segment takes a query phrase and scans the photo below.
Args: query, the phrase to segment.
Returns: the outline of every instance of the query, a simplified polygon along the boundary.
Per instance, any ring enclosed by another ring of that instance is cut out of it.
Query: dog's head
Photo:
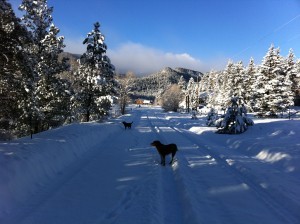
[[[152,146],[162,145],[161,144],[161,142],[157,140],[156,140],[152,142],[151,145]]]

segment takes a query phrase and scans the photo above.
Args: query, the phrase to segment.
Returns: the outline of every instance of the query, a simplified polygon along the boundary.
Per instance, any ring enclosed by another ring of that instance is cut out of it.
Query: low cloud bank
[[[153,48],[141,44],[129,42],[121,45],[117,48],[107,50],[107,55],[111,60],[112,64],[116,67],[116,71],[119,73],[133,72],[136,76],[147,75],[156,72],[166,67],[174,68],[179,67],[190,69],[198,71],[205,73],[213,69],[217,70],[219,69],[223,69],[227,62],[227,59],[223,58],[220,58],[213,61],[205,61],[195,58],[187,53],[183,53],[165,52],[161,50]],[[81,54],[86,51],[86,46],[82,44],[77,44],[80,42],[77,40],[65,40],[66,46],[65,51],[73,53]]]
[[[126,43],[121,46],[117,49],[112,50],[108,50],[107,54],[110,58],[112,62],[116,67],[118,72],[124,72],[131,71],[138,75],[149,74],[160,70],[165,67],[172,67],[170,68],[180,67],[187,68],[200,71],[203,70],[204,65],[200,60],[193,57],[187,53],[182,53],[178,54],[170,52],[164,52],[160,50],[144,46],[140,44],[132,43]]]

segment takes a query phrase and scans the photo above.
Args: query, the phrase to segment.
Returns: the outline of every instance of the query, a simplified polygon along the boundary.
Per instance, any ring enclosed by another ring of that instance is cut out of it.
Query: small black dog
[[[127,127],[129,129],[131,129],[132,123],[134,122],[128,123],[124,121],[122,122],[126,131]]]
[[[172,158],[170,162],[170,164],[172,164],[174,159],[174,157],[178,149],[176,144],[171,144],[165,145],[160,142],[161,141],[156,140],[151,143],[152,146],[156,147],[157,150],[160,155],[161,159],[161,165],[165,166],[165,156],[169,154],[172,154]]]

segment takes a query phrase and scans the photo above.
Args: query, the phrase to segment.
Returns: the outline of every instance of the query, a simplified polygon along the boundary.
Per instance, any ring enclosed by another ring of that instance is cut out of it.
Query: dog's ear
[[[152,142],[151,145],[155,145],[160,141],[156,140]]]

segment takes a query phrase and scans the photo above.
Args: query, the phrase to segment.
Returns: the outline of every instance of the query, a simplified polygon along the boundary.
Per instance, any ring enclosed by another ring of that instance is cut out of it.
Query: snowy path
[[[152,117],[153,120],[157,120],[160,122],[153,122],[156,130],[160,135],[160,139],[171,142],[176,142],[184,153],[180,153],[177,157],[179,161],[178,169],[173,170],[183,184],[182,192],[186,191],[189,197],[185,197],[185,201],[189,201],[189,205],[198,213],[194,223],[239,223],[240,217],[246,220],[246,223],[254,223],[258,220],[262,223],[298,223],[299,217],[293,217],[293,212],[291,213],[285,206],[280,204],[273,195],[270,195],[251,174],[247,173],[243,166],[234,166],[234,160],[227,159],[222,155],[218,155],[220,146],[194,135],[189,132],[175,128],[171,124],[166,121],[164,113],[157,113],[156,117]],[[197,172],[197,165],[201,166]],[[192,223],[189,221],[185,220],[185,223]],[[205,203],[206,199],[208,203]]]
[[[104,140],[100,138],[95,149],[89,151],[79,160],[58,174],[56,178],[42,188],[23,206],[19,207],[14,214],[4,222],[8,224],[96,224],[123,223],[160,224],[167,223],[180,224],[223,223],[228,224],[251,223],[293,224],[300,223],[300,218],[297,212],[300,205],[286,194],[283,187],[269,187],[264,179],[270,170],[264,163],[240,151],[230,151],[223,145],[204,134],[198,135],[189,131],[181,125],[177,125],[178,119],[171,119],[157,108],[143,108],[133,110],[130,114],[107,124],[107,128],[114,130]],[[155,149],[149,143],[156,139],[166,144],[175,142],[179,148],[175,163],[171,166],[162,167],[158,164],[160,159]],[[125,131],[120,123],[122,120],[133,121],[133,129]],[[265,169],[262,175],[258,172],[261,167]]]

